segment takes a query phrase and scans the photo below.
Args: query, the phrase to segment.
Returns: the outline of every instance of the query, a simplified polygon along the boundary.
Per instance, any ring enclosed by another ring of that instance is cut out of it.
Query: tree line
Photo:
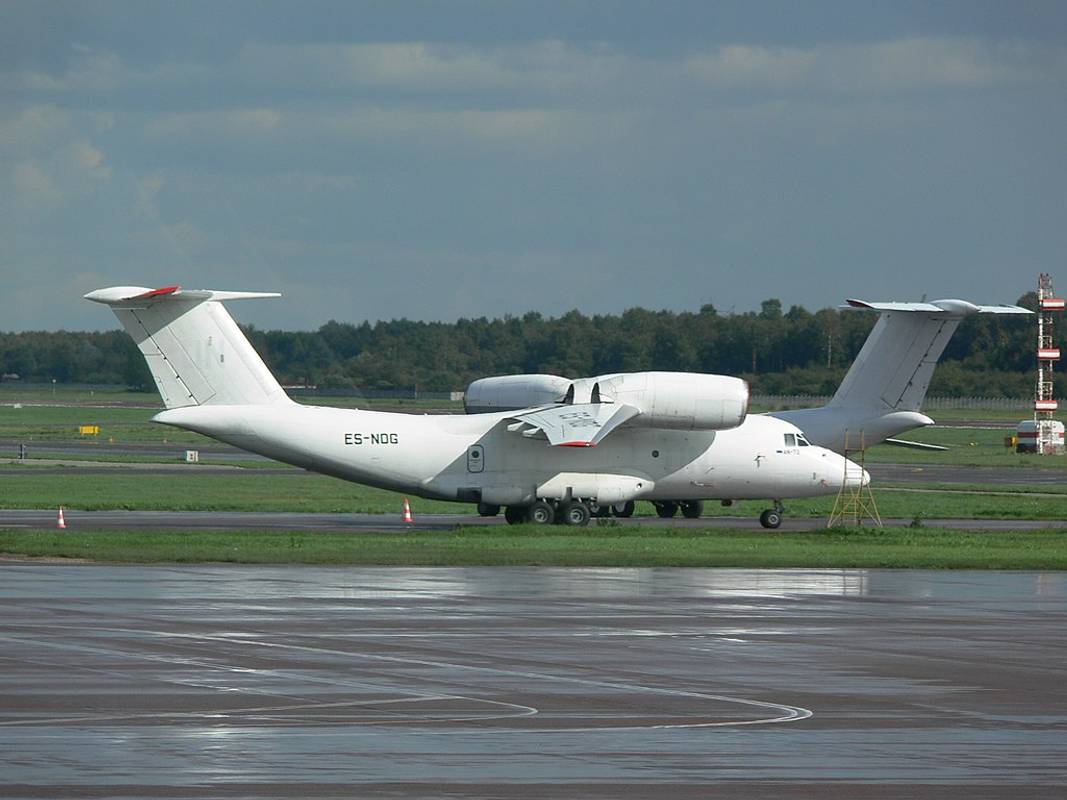
[[[453,323],[397,320],[355,324],[331,320],[315,331],[244,330],[282,384],[339,389],[417,389],[423,391],[455,391],[481,376],[542,372],[574,377],[638,370],[675,370],[739,375],[749,380],[754,392],[772,394],[832,394],[875,322],[878,314],[827,309],[811,312],[796,304],[785,310],[778,299],[767,299],[758,311],[722,315],[710,304],[695,312],[652,311],[636,307],[616,315],[585,315],[575,310],[553,318],[532,311],[520,317],[461,319]],[[23,381],[153,386],[145,363],[125,331],[59,332],[0,333],[0,373]],[[978,315],[965,319],[946,350],[931,387],[931,395],[1027,397],[1033,393],[1035,336],[1033,322],[1009,316]],[[1018,303],[1036,309],[1036,294],[1028,293]]]

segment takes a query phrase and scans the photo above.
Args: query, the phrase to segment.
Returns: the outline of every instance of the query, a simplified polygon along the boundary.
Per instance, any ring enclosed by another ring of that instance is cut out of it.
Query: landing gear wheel
[[[659,517],[666,519],[673,518],[678,510],[678,504],[673,501],[656,501],[653,504]]]
[[[696,501],[683,501],[681,504],[681,510],[684,517],[688,519],[696,519],[701,517],[703,510],[703,502],[698,500]]]
[[[584,526],[588,525],[590,518],[590,509],[585,503],[576,500],[572,500],[563,504],[560,509],[559,515],[565,524],[575,526]]]
[[[762,526],[769,529],[777,529],[781,524],[782,519],[781,512],[775,509],[767,509],[762,512],[759,519]]]
[[[628,518],[633,515],[635,508],[635,503],[632,501],[625,501],[627,502],[613,504],[611,507],[611,511],[615,517],[622,518]]]
[[[477,509],[480,516],[485,517],[495,517],[499,514],[500,506],[492,504],[479,503]]]
[[[590,512],[592,517],[599,518],[610,517],[612,512],[612,507],[609,505],[604,505],[594,502],[588,504]]]
[[[508,506],[505,510],[505,518],[508,524],[520,524],[526,521],[528,509],[523,506]]]
[[[527,521],[534,524],[545,525],[551,524],[555,521],[556,513],[553,505],[543,500],[537,500],[529,509],[527,513]]]

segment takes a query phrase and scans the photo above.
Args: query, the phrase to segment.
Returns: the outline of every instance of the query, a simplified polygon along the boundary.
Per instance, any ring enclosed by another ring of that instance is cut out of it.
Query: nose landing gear
[[[780,500],[774,500],[774,508],[764,510],[759,517],[760,522],[763,527],[769,529],[776,529],[780,527],[784,510]]]

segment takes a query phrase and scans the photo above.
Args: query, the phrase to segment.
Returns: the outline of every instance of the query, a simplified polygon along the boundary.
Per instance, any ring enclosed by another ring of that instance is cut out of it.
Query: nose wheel
[[[776,529],[780,527],[782,521],[783,509],[780,501],[775,501],[774,508],[764,510],[760,515],[759,520],[762,526],[767,529]]]

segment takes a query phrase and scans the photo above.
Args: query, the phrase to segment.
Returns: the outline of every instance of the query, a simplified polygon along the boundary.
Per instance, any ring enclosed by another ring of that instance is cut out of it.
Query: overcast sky
[[[771,296],[815,310],[854,296],[872,299],[959,297],[984,302],[1013,302],[1046,269],[1067,290],[1067,2],[596,2],[179,2],[4,2],[0,3],[0,330],[114,328],[113,315],[79,298],[86,291],[115,284],[282,291],[283,299],[238,305],[238,318],[261,327],[314,329],[328,320],[436,319],[525,313],[618,312],[630,307],[750,311]]]

